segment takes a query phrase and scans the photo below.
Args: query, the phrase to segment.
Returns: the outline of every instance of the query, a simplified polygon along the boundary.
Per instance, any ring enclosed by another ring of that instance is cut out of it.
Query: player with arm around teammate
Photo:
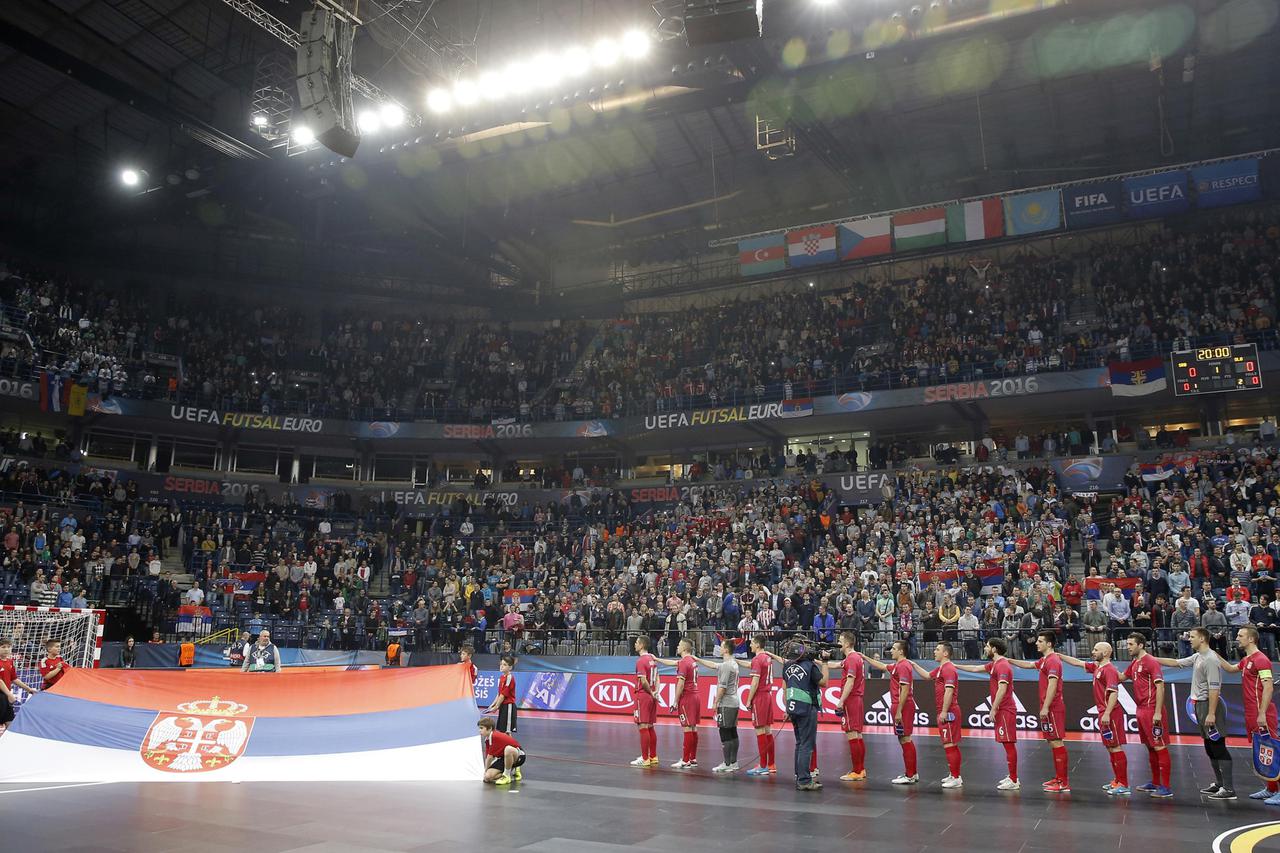
[[[1056,634],[1053,630],[1042,630],[1036,636],[1036,648],[1042,657],[1034,661],[1008,660],[1011,665],[1026,669],[1038,670],[1039,705],[1038,714],[1042,736],[1051,746],[1055,774],[1054,778],[1043,783],[1041,788],[1048,793],[1069,793],[1069,760],[1063,737],[1065,730],[1066,711],[1062,685],[1062,658],[1055,652]]]
[[[1273,678],[1271,660],[1258,648],[1259,630],[1251,624],[1239,628],[1236,635],[1236,642],[1242,656],[1238,666],[1222,660],[1221,666],[1225,671],[1241,675],[1244,712],[1244,723],[1247,736],[1252,740],[1254,734],[1265,732],[1273,739],[1277,737],[1277,710],[1273,702]],[[1264,788],[1250,795],[1250,799],[1263,800],[1266,805],[1280,805],[1280,781],[1268,780]]]
[[[1014,677],[1011,665],[1006,657],[1007,643],[1002,637],[989,637],[984,648],[984,654],[991,661],[984,665],[955,664],[957,669],[969,672],[988,674],[990,682],[990,714],[995,732],[995,740],[1004,747],[1008,771],[1006,776],[996,784],[999,791],[1019,791],[1021,786],[1018,776],[1016,709],[1013,690]]]
[[[962,788],[960,739],[962,735],[961,710],[958,698],[958,672],[951,660],[953,650],[950,643],[938,642],[934,649],[934,659],[939,665],[931,672],[912,660],[912,666],[920,675],[934,683],[939,735],[946,756],[949,773],[942,781],[940,786],[945,789]]]
[[[904,773],[890,781],[896,785],[913,785],[918,783],[917,751],[912,739],[916,706],[913,695],[914,664],[909,660],[906,640],[895,640],[891,647],[892,663],[885,663],[864,654],[863,658],[872,667],[890,674],[890,697],[894,731],[899,740],[904,762]]]
[[[1127,758],[1123,748],[1126,741],[1124,712],[1118,701],[1121,675],[1112,662],[1113,649],[1110,643],[1100,642],[1093,647],[1092,661],[1085,661],[1066,654],[1059,654],[1064,663],[1084,669],[1092,678],[1094,702],[1101,741],[1108,753],[1113,770],[1113,778],[1102,790],[1110,796],[1129,796],[1131,792],[1128,781]]]

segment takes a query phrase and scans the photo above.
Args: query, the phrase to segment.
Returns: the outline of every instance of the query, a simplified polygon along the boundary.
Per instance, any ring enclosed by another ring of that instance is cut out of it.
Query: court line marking
[[[1224,839],[1228,836],[1239,833],[1243,833],[1244,831],[1265,826],[1275,825],[1279,822],[1273,820],[1255,823],[1247,825],[1235,827],[1227,830],[1219,834],[1212,842],[1212,848],[1215,853],[1223,853],[1221,845]]]
[[[100,781],[94,782],[68,784],[27,788],[12,789],[0,790],[0,795],[42,791],[74,788],[116,784],[114,781]]]

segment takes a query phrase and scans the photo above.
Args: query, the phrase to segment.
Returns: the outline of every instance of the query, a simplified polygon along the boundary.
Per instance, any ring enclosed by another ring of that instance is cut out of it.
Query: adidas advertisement
[[[892,700],[890,692],[886,691],[871,704],[865,706],[864,714],[865,724],[869,726],[894,726],[894,721],[892,711]],[[917,704],[917,708],[913,722],[914,727],[927,727],[933,724],[932,714],[927,712]],[[929,698],[932,702],[932,692],[930,688]],[[916,698],[918,703],[923,696]],[[863,700],[870,698],[870,693]]]

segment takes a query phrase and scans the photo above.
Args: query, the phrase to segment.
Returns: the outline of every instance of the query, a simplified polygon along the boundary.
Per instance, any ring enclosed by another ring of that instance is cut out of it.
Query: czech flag
[[[301,673],[288,676],[219,670],[160,671],[70,669],[55,686],[28,699],[0,743],[0,782],[74,783],[81,782],[281,781],[421,781],[480,780],[482,769],[469,667],[460,665],[354,672]]]

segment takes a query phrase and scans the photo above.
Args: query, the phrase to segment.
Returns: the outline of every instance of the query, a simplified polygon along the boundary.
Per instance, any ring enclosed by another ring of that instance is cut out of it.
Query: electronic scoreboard
[[[1192,350],[1171,352],[1171,359],[1175,394],[1181,396],[1220,392],[1256,390],[1262,388],[1261,370],[1256,344],[1250,343],[1197,348]]]

